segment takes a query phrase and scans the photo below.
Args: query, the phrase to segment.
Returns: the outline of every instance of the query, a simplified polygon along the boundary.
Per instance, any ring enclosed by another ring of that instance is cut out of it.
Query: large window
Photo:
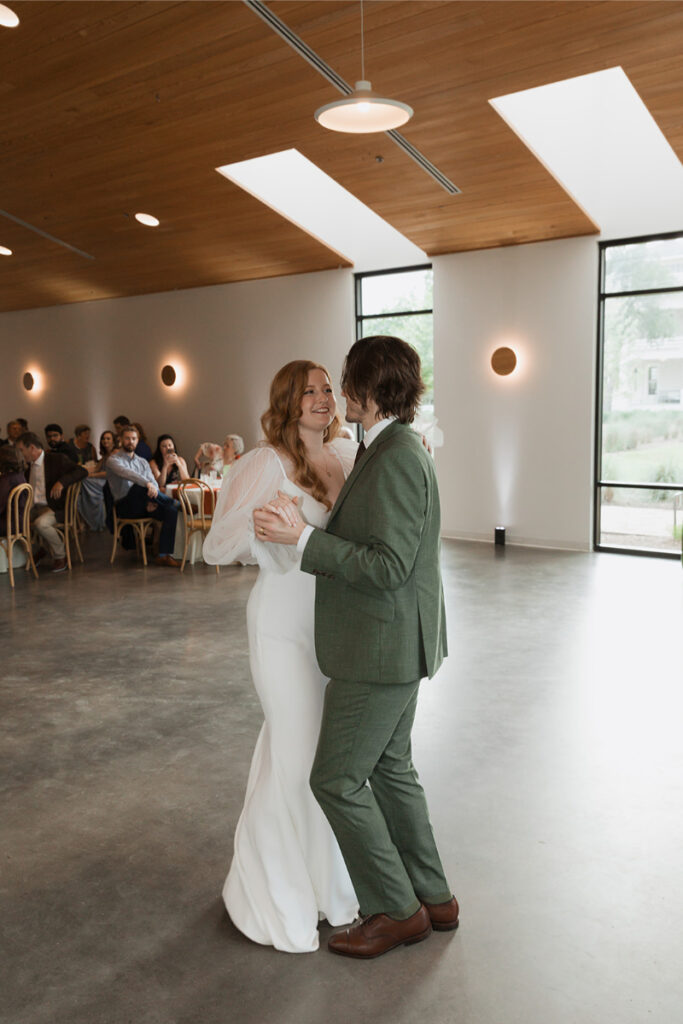
[[[415,347],[421,357],[422,373],[426,388],[422,404],[423,411],[433,409],[433,274],[431,266],[420,266],[391,271],[356,275],[356,338],[381,334],[398,336]]]
[[[596,544],[597,548],[680,555],[683,519],[683,232],[654,238],[602,243],[600,265],[599,391],[596,456]]]

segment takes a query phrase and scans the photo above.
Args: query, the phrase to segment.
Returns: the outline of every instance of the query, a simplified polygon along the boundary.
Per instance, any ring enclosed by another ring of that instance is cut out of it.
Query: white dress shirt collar
[[[372,427],[364,433],[363,441],[366,449],[368,448],[384,429],[396,420],[397,416],[389,416],[374,423]]]

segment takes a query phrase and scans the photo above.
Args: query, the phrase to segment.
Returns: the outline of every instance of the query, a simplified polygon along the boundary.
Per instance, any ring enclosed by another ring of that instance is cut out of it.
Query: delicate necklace
[[[320,464],[311,460],[310,461],[314,468],[318,473],[326,475],[327,477],[331,479],[333,475],[331,469],[329,468],[329,462],[327,454],[323,449],[323,462]]]

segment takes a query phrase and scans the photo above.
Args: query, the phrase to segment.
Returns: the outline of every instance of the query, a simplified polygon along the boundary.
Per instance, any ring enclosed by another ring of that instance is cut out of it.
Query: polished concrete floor
[[[415,732],[415,756],[427,792],[445,865],[462,904],[461,928],[365,964],[320,952],[296,957],[251,944],[226,919],[219,897],[261,714],[249,681],[243,609],[255,572],[250,568],[174,570],[139,566],[128,552],[110,569],[102,540],[94,537],[75,572],[32,580],[19,571],[15,593],[0,576],[2,675],[1,1021],[11,1024],[341,1024],[355,1019],[409,1024],[672,1024],[681,1020],[683,837],[683,574],[679,563],[652,559],[508,548],[501,558],[490,546],[447,542],[444,550],[451,656],[435,680],[424,684]]]

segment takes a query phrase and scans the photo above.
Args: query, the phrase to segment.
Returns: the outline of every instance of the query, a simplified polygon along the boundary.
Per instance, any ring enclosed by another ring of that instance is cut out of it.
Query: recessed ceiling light
[[[0,26],[7,27],[16,27],[19,23],[20,19],[10,8],[3,4],[0,4]]]
[[[152,215],[145,213],[135,213],[135,219],[142,224],[146,226],[150,226],[154,227],[159,226],[160,222],[157,218]]]
[[[13,254],[11,249],[8,248],[4,246],[0,246],[0,255],[9,256]]]

